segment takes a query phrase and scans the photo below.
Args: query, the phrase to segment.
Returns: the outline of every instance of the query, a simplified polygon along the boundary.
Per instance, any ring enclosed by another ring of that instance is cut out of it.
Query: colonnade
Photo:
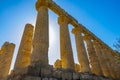
[[[36,4],[36,8],[38,12],[36,22],[34,34],[33,33],[33,26],[29,24],[28,27],[26,27],[23,35],[18,53],[18,54],[15,65],[15,69],[17,69],[25,67],[29,65],[33,65],[37,63],[38,65],[38,63],[43,67],[45,67],[49,65],[48,59],[49,43],[49,19],[48,8],[50,9],[57,14],[58,14],[58,23],[60,27],[60,57],[61,61],[57,61],[60,63],[60,67],[58,66],[60,68],[67,69],[73,71],[75,70],[75,63],[73,57],[73,53],[72,48],[69,31],[68,28],[68,24],[74,25],[72,26],[74,27],[73,30],[71,32],[73,33],[75,37],[76,47],[78,59],[80,66],[80,71],[78,72],[86,72],[93,73],[97,75],[103,75],[107,77],[119,78],[120,77],[119,75],[120,71],[116,70],[120,68],[115,59],[113,54],[117,54],[114,51],[103,42],[87,29],[82,25],[78,23],[75,19],[62,9],[55,3],[51,0],[38,0]]]
[[[60,56],[62,68],[71,70],[75,70],[75,64],[74,62],[72,49],[71,45],[70,36],[68,28],[68,24],[69,24],[73,25],[74,29],[73,27],[72,33],[74,34],[76,43],[76,47],[78,59],[80,66],[80,72],[89,72],[93,73],[97,75],[102,75],[115,78],[115,77],[120,74],[116,74],[113,64],[110,57],[107,55],[111,55],[112,54],[107,51],[111,50],[112,52],[111,48],[110,48],[94,35],[82,25],[78,23],[76,23],[77,21],[64,11],[51,0],[47,0],[41,1],[43,0],[38,0],[36,4],[36,8],[38,12],[36,24],[34,36],[33,41],[33,50],[32,55],[34,55],[35,56],[31,56],[31,64],[38,63],[44,64],[45,66],[48,65],[48,53],[47,55],[49,48],[49,38],[48,33],[49,29],[48,18],[49,18],[47,9],[49,8],[57,14],[58,14],[58,23],[60,27]],[[83,33],[84,35],[84,36],[82,35]],[[86,43],[86,47],[85,45]]]
[[[38,64],[38,62],[41,66],[45,67],[49,65],[48,59],[49,43],[49,19],[48,8],[55,12],[59,16],[58,19],[58,23],[60,27],[60,61],[57,61],[56,65],[58,68],[63,67],[61,68],[66,69],[74,71],[75,69],[75,63],[73,57],[73,53],[72,48],[69,31],[68,28],[68,24],[74,25],[72,26],[74,27],[73,30],[71,32],[74,34],[76,43],[76,47],[78,59],[80,66],[80,72],[86,72],[93,73],[97,75],[103,75],[107,77],[111,77],[116,78],[119,74],[116,73],[116,70],[115,65],[117,65],[118,64],[114,64],[114,59],[111,53],[113,50],[110,48],[99,39],[82,25],[80,24],[72,17],[62,9],[55,3],[51,0],[38,0],[36,4],[36,10],[38,11],[35,28],[33,39],[31,56],[30,61],[30,65]],[[24,56],[28,53],[24,54],[23,55],[22,52],[18,53],[18,57],[21,55]],[[23,64],[23,65],[16,62],[15,68],[17,64],[18,65],[24,67],[25,64]],[[23,41],[21,44],[27,45],[29,43]],[[32,40],[32,35],[27,37],[28,38],[31,40]],[[17,58],[17,59],[20,59],[15,61],[19,61],[22,58]],[[30,34],[33,34],[33,30],[32,30]],[[24,47],[20,50],[24,49],[25,51]],[[25,33],[23,36],[25,37]],[[26,45],[26,49],[28,48]],[[30,50],[29,52],[28,54],[30,54]],[[26,64],[28,65],[27,62]]]

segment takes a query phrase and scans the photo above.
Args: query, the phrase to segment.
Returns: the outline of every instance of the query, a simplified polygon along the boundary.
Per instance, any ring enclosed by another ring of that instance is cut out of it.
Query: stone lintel
[[[35,29],[33,41],[33,50],[31,56],[31,64],[38,63],[39,63],[44,66],[47,66],[48,64],[48,56],[49,42],[49,18],[48,11],[47,7],[43,6],[41,7],[40,7],[38,12],[37,17]]]

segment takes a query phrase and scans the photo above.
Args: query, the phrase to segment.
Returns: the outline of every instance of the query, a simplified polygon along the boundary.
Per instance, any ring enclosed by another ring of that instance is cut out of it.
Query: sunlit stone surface
[[[87,54],[84,43],[82,34],[82,30],[78,27],[76,28],[75,28],[71,31],[74,33],[76,42],[77,53],[79,64],[80,62],[80,66],[81,72],[91,72],[90,69],[89,61],[87,55]]]
[[[0,78],[6,77],[8,75],[11,63],[14,51],[15,47],[15,44],[7,42],[5,42],[2,47],[1,49],[0,60]]]
[[[27,67],[29,64],[30,66],[30,59],[32,48],[32,43],[33,35],[33,31],[34,27],[30,24],[26,24],[22,38],[18,52],[15,64],[14,69],[17,69]]]
[[[34,34],[33,31],[33,27],[31,24],[27,24],[24,31],[17,57],[14,70],[13,71],[12,69],[10,74],[8,74],[15,46],[13,43],[10,43],[6,42],[2,47],[0,50],[0,80],[113,80],[115,79],[120,80],[120,63],[114,57],[118,54],[115,52],[91,32],[87,29],[75,19],[61,8],[52,0],[37,0],[36,7],[37,12],[38,10]],[[49,65],[48,55],[49,47],[49,18],[48,9],[50,9],[58,15],[58,23],[60,26],[60,61],[58,58],[55,63],[53,67],[53,65]],[[74,63],[74,61],[71,42],[70,37],[68,25],[70,24],[74,27],[72,31],[75,37],[77,54],[78,58],[79,64]],[[84,45],[84,41],[86,42]]]
[[[71,44],[69,32],[68,27],[68,23],[70,22],[67,21],[65,17],[59,17],[58,22],[60,26],[60,53],[62,64],[62,68],[67,69],[75,70],[73,69],[75,69],[74,64],[73,54]]]
[[[90,61],[91,67],[92,74],[93,73],[98,75],[102,75],[102,71],[100,66],[98,58],[96,54],[95,49],[94,49],[92,40],[91,40],[89,35],[85,35],[84,38],[86,42],[87,46],[87,49]]]
[[[40,6],[39,10],[38,8],[38,13],[36,23],[34,35],[33,42],[33,50],[31,56],[31,64],[39,63],[43,66],[49,65],[48,64],[48,55],[49,41],[49,33],[48,35],[49,31],[48,33],[49,29],[48,16],[48,11],[47,7],[43,6]]]

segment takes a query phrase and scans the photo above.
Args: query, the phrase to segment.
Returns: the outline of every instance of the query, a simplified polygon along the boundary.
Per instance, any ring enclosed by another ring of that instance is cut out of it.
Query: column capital
[[[32,42],[33,34],[34,26],[28,23],[25,25],[25,26],[23,34],[21,40],[17,55],[17,56],[14,68],[15,70],[18,69],[26,67],[30,64],[30,58],[32,47]]]
[[[35,4],[36,7],[37,12],[41,6],[47,6],[50,0],[37,0],[36,5]]]
[[[68,25],[70,22],[70,21],[66,16],[62,15],[58,17],[58,23],[59,25],[63,23],[64,22],[66,22]]]
[[[34,46],[33,49],[31,56],[31,60],[30,58],[31,62],[31,65],[36,64],[36,63],[41,64],[42,68],[44,66],[48,66],[48,56],[49,42],[49,18],[47,5],[46,7],[44,4],[49,2],[46,2],[49,0],[38,0],[38,6],[37,6],[39,10],[37,16],[35,28],[34,36],[32,44]]]
[[[72,29],[72,32],[73,34],[82,33],[82,31],[83,31],[81,27],[76,27]]]

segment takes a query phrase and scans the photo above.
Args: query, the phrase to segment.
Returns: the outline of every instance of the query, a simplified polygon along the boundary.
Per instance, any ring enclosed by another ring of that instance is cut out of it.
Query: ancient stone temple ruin
[[[38,13],[37,16],[35,28],[34,26],[30,24],[26,24],[21,41],[21,43],[18,52],[15,64],[14,69],[9,73],[11,61],[13,56],[15,45],[15,44],[7,42],[6,41],[0,50],[0,80],[107,80],[120,79],[120,65],[114,57],[118,54],[107,45],[81,24],[76,21],[78,20],[75,19],[66,12],[61,8],[52,0],[37,0],[36,5],[36,9]],[[52,10],[54,12],[59,16],[58,19],[58,23],[60,27],[60,59],[56,60],[55,64],[53,65],[49,65],[48,55],[49,41],[49,18],[48,9]],[[76,64],[74,61],[72,47],[70,39],[70,36],[68,28],[68,24],[70,24],[74,27],[72,31],[71,31],[74,35],[76,43],[76,47],[79,64]]]

